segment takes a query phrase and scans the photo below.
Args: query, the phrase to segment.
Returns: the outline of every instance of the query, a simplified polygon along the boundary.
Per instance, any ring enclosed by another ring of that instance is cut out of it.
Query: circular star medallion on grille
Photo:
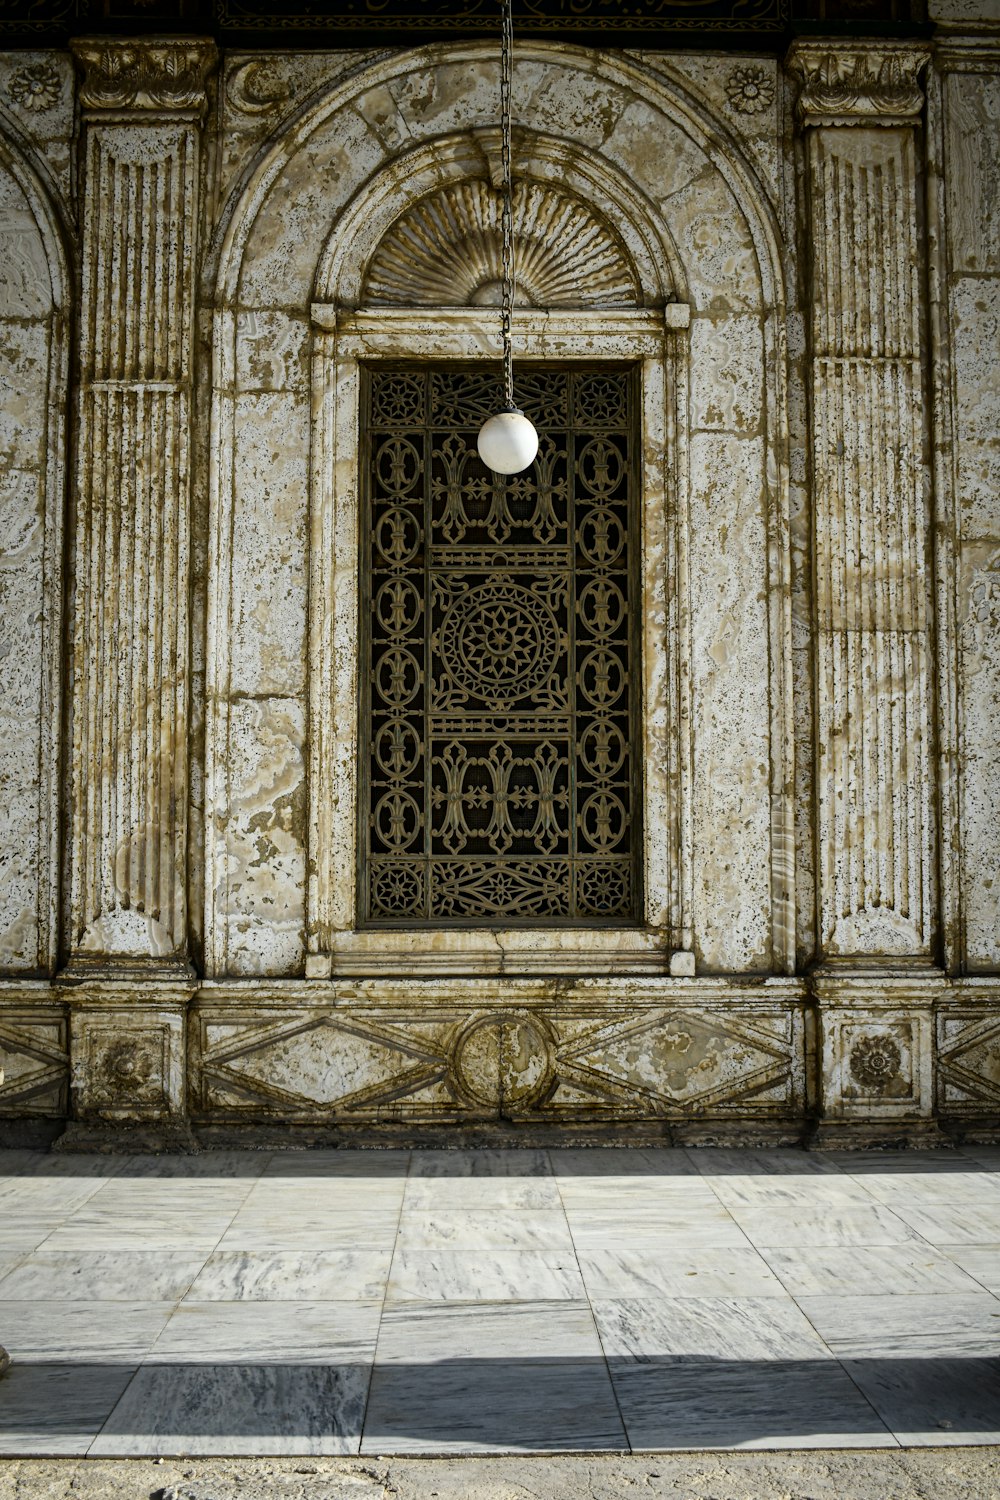
[[[510,701],[538,690],[551,674],[559,651],[559,628],[549,607],[531,591],[515,583],[496,582],[470,588],[453,603],[445,615],[440,632],[441,651],[445,667],[455,683],[472,694],[490,700]]]

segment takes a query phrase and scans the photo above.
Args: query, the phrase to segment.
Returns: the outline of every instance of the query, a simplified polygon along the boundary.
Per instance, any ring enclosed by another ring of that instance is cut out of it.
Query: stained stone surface
[[[53,1133],[72,1114],[67,1149],[136,1129],[183,1148],[201,1131],[444,1131],[557,1132],[798,1139],[820,1120],[819,1142],[933,1139],[936,1130],[995,1132],[1000,1112],[1000,445],[1000,228],[1000,65],[993,3],[940,0],[933,37],[799,39],[787,55],[595,50],[519,41],[513,81],[521,299],[513,327],[519,359],[635,365],[638,529],[629,607],[638,618],[634,763],[641,890],[631,926],[498,923],[367,930],[358,900],[370,767],[358,638],[368,600],[360,517],[369,455],[362,397],[368,364],[420,360],[498,366],[498,64],[492,43],[442,40],[411,51],[218,53],[209,40],[123,37],[0,54],[0,1115],[3,1130]],[[207,1284],[254,1296],[293,1273],[256,1264],[276,1226],[252,1217]],[[538,1299],[567,1300],[562,1266],[537,1260]],[[430,1283],[422,1242],[402,1281],[415,1303]],[[393,1207],[383,1203],[367,1226],[384,1253]],[[613,1254],[599,1274],[632,1287]],[[493,1284],[511,1277],[497,1244]],[[142,1215],[117,1229],[131,1243]]]

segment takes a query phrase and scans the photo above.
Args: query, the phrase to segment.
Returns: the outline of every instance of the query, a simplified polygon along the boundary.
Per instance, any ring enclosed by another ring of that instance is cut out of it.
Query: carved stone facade
[[[286,1138],[920,1140],[1000,1128],[1000,237],[992,207],[1000,181],[1000,28],[943,19],[930,39],[799,41],[786,56],[592,50],[524,39],[514,57],[516,352],[532,401],[585,377],[629,398],[616,419],[561,417],[531,479],[499,493],[454,437],[461,424],[431,390],[485,386],[498,368],[498,64],[491,44],[443,40],[417,50],[221,54],[201,38],[83,38],[70,49],[0,55],[0,1137],[58,1136],[65,1145],[216,1142],[267,1129]],[[451,799],[456,833],[426,880],[503,818],[502,854],[530,824],[539,860],[566,839],[566,870],[505,906],[502,882],[460,909],[413,896],[412,822]],[[632,710],[595,709],[594,749],[555,741],[555,717],[628,666]],[[490,667],[497,746],[473,787],[456,727]],[[418,797],[406,735],[441,740]],[[378,426],[370,396],[391,369],[398,408]],[[485,551],[447,557],[486,506]],[[439,717],[411,712],[436,661]],[[391,704],[372,684],[392,650],[401,661]],[[590,498],[572,526],[557,508],[576,487]],[[611,468],[629,462],[631,521]],[[373,743],[384,706],[394,752]]]

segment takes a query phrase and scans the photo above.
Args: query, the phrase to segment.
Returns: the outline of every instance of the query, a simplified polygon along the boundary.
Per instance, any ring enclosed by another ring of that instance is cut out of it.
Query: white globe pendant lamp
[[[483,462],[498,475],[513,475],[527,469],[534,460],[538,447],[538,438],[534,426],[515,403],[513,389],[513,365],[511,327],[514,299],[511,152],[512,0],[502,0],[502,36],[500,85],[502,169],[503,180],[501,214],[502,238],[502,279],[501,334],[503,354],[504,408],[486,420],[478,434],[477,447]]]

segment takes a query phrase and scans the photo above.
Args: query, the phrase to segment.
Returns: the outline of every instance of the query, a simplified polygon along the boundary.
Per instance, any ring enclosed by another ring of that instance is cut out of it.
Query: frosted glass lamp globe
[[[538,438],[534,426],[519,409],[499,413],[487,419],[480,430],[477,441],[478,451],[485,464],[496,473],[509,475],[521,472],[533,462],[538,448]]]

